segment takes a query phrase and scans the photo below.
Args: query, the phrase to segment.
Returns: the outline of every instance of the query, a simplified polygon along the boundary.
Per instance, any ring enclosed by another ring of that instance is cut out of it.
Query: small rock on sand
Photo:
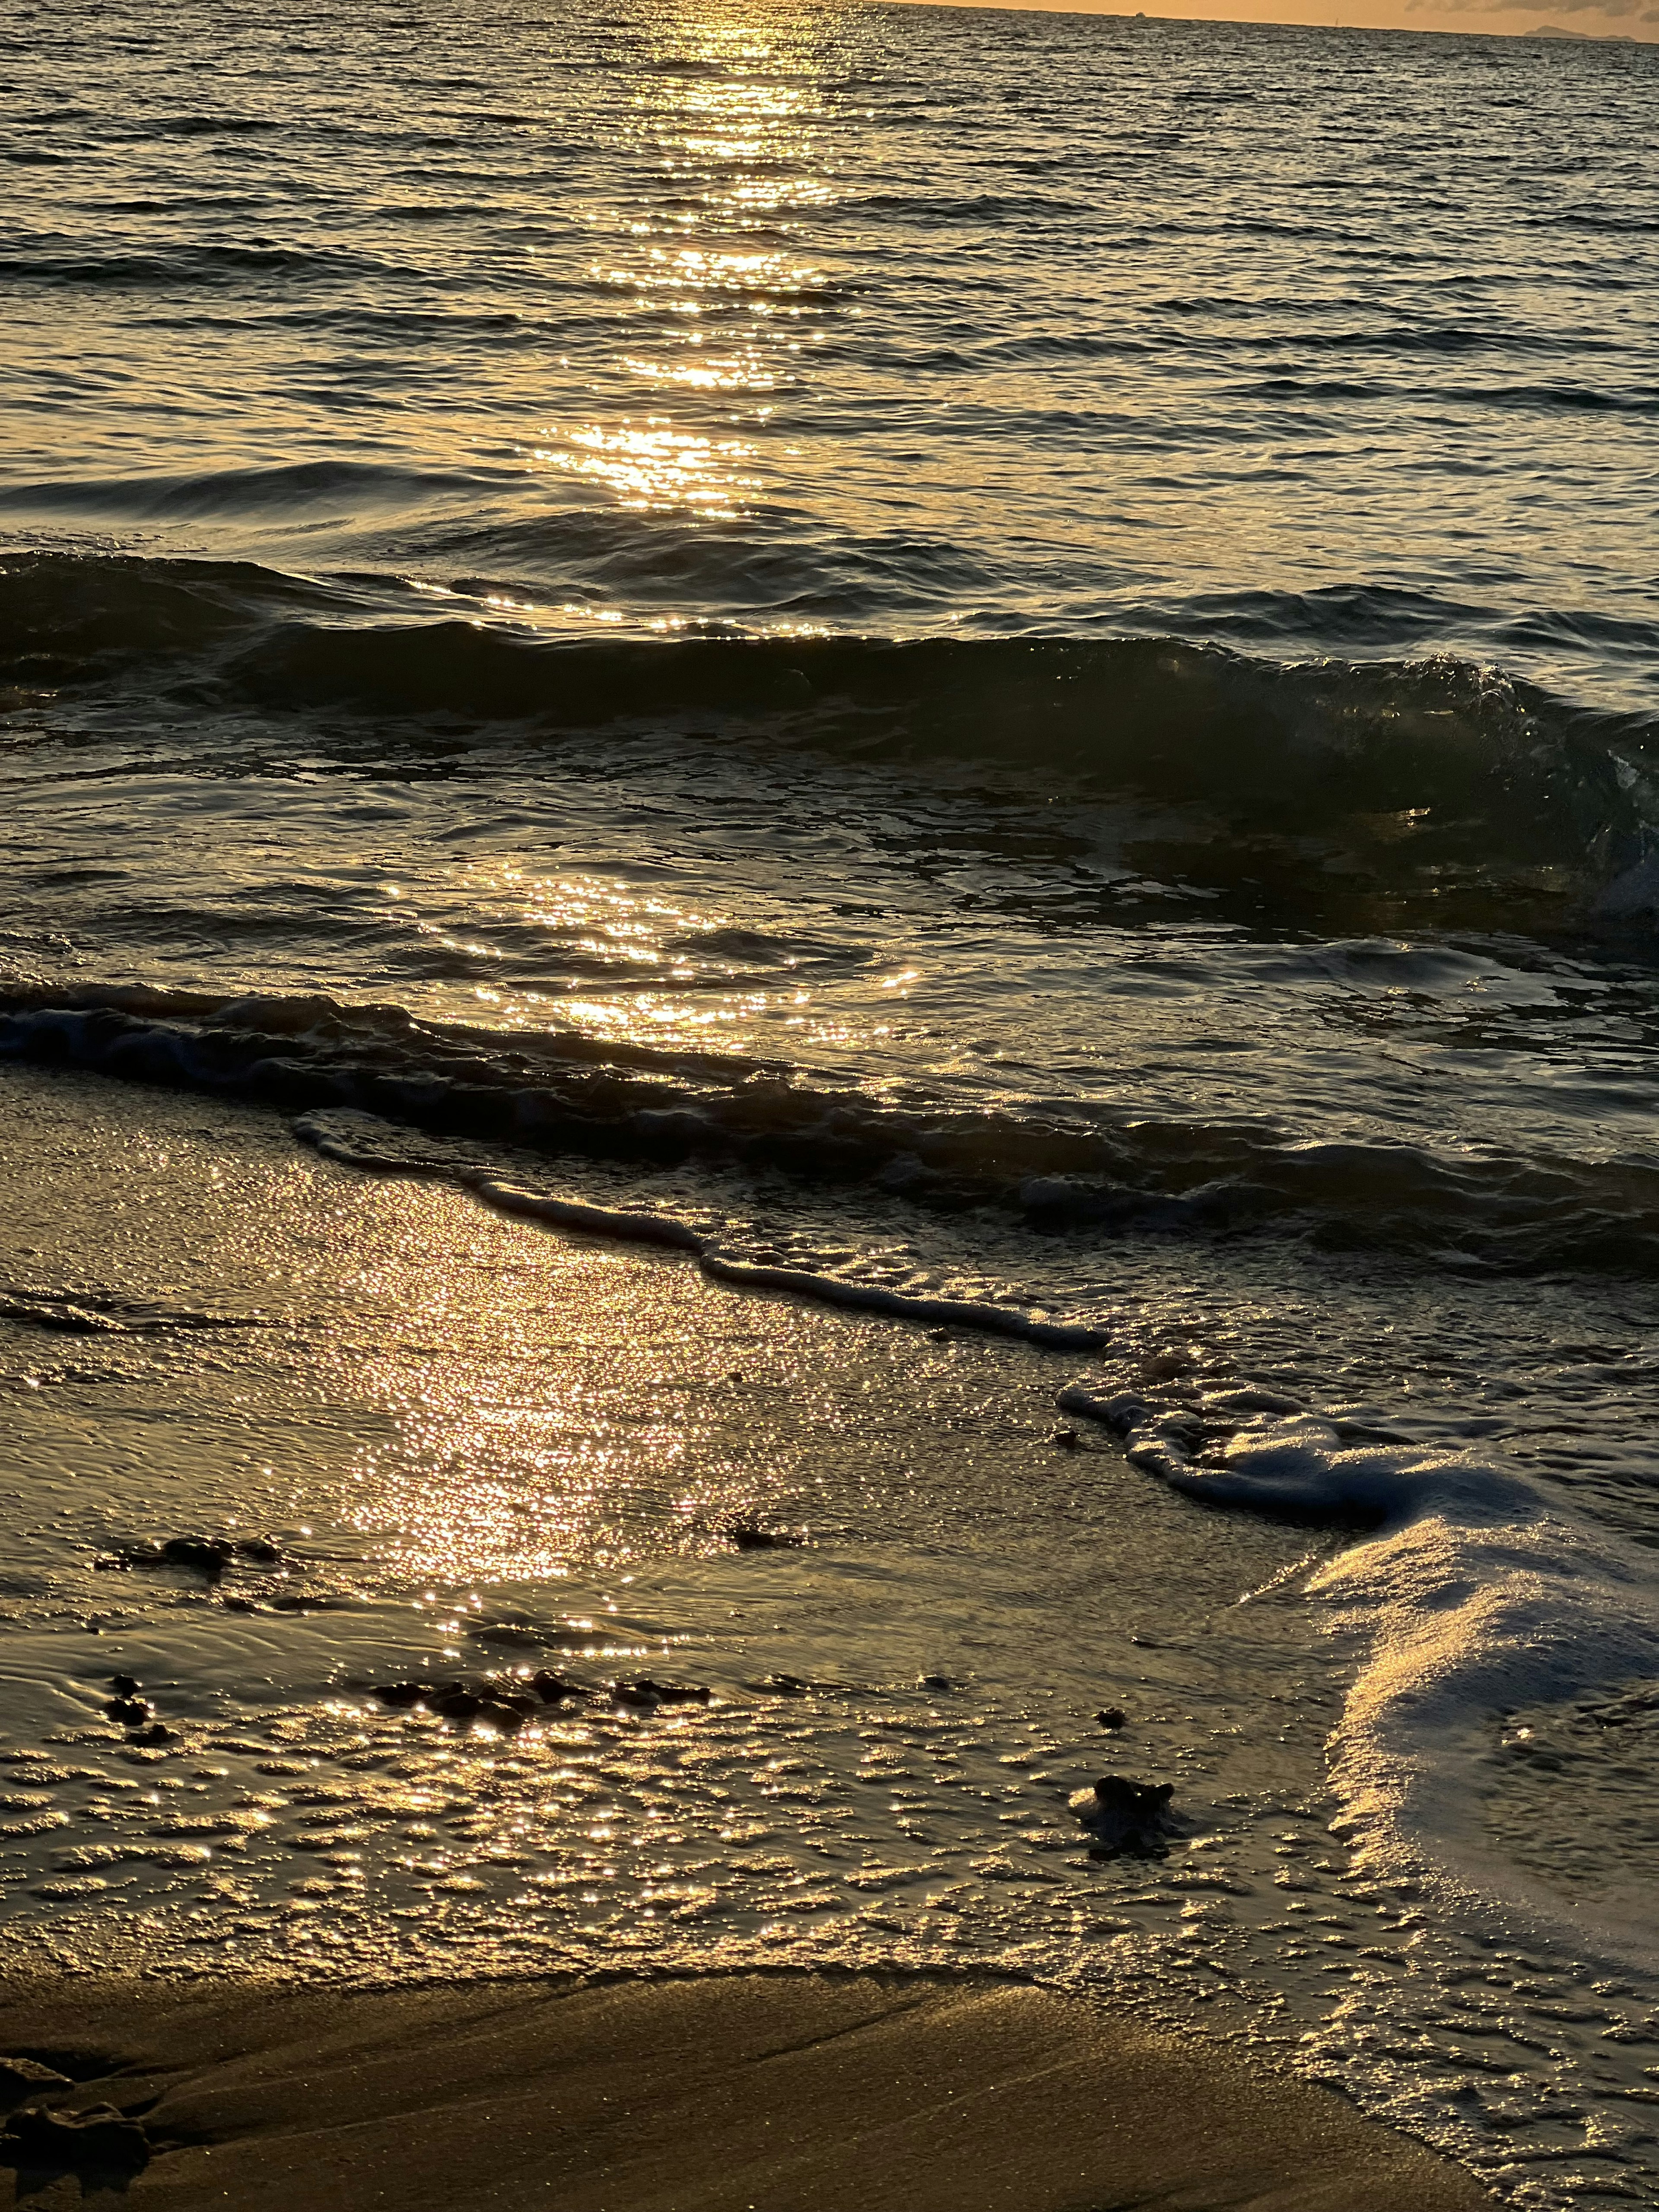
[[[228,1540],[179,1537],[167,1540],[160,1546],[159,1557],[164,1564],[189,1567],[202,1573],[211,1582],[221,1578],[229,1560],[234,1556],[235,1547]]]
[[[420,1682],[407,1681],[373,1686],[370,1694],[391,1710],[407,1710],[435,1694],[432,1685]]]
[[[1091,1787],[1078,1790],[1068,1801],[1069,1809],[1091,1834],[1096,1848],[1107,1851],[1144,1851],[1152,1848],[1166,1831],[1166,1814],[1174,1792],[1172,1784],[1143,1784],[1121,1776],[1108,1775],[1098,1778]]]
[[[585,1694],[582,1686],[550,1669],[541,1669],[529,1678],[529,1685],[544,1703],[552,1704],[579,1698]]]
[[[723,1532],[736,1548],[744,1551],[778,1548],[799,1548],[804,1547],[807,1540],[805,1532],[769,1528],[752,1521],[740,1520],[727,1524]]]

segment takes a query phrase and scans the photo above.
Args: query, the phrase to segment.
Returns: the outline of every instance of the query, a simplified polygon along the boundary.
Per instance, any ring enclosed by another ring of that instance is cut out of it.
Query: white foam
[[[586,1233],[703,1253],[705,1238],[689,1222],[671,1214],[643,1209],[612,1208],[514,1186],[488,1176],[463,1173],[459,1178],[489,1204],[501,1209]]]
[[[1582,1942],[1595,1917],[1535,1892],[1481,1838],[1468,1761],[1484,1722],[1515,1708],[1558,1705],[1583,1693],[1659,1672],[1659,1611],[1650,1559],[1547,1502],[1519,1480],[1463,1460],[1426,1461],[1407,1471],[1408,1519],[1334,1559],[1310,1578],[1310,1595],[1333,1609],[1333,1626],[1355,1641],[1362,1661],[1332,1747],[1332,1778],[1344,1809],[1332,1827],[1352,1844],[1366,1870],[1385,1876],[1455,1875],[1510,1905],[1523,1893],[1542,1918],[1570,1917]],[[1595,1929],[1622,1959],[1649,1956],[1654,1940],[1646,1929]]]
[[[1097,1349],[1103,1340],[1099,1332],[1083,1327],[1056,1323],[1014,1308],[987,1301],[971,1301],[902,1291],[853,1278],[747,1261],[704,1246],[698,1255],[703,1272],[716,1280],[756,1289],[781,1291],[823,1303],[918,1322],[1018,1336],[1049,1348]]]
[[[1659,1600],[1650,1557],[1563,1507],[1517,1470],[1464,1455],[1396,1445],[1348,1449],[1334,1425],[1306,1412],[1250,1411],[1272,1395],[1245,1391],[1194,1399],[1074,1385],[1059,1394],[1061,1407],[1115,1429],[1131,1462],[1202,1502],[1342,1524],[1364,1521],[1375,1530],[1314,1571],[1305,1588],[1353,1653],[1356,1674],[1330,1748],[1331,1779],[1342,1809],[1331,1826],[1353,1851],[1357,1873],[1376,1881],[1449,1886],[1510,1916],[1523,1902],[1530,1920],[1628,1965],[1652,1966],[1652,1939],[1644,1927],[1607,1926],[1530,1881],[1483,1834],[1472,1760],[1494,1715],[1552,1704],[1659,1673]]]

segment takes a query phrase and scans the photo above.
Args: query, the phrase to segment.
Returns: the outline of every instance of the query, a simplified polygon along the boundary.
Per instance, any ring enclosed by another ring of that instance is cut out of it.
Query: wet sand
[[[1206,2039],[1168,2037],[1085,2002],[1014,1984],[851,1975],[740,1975],[575,1986],[527,1982],[387,1992],[298,1993],[221,1981],[197,1987],[77,1980],[8,1989],[3,2045],[88,2077],[59,2100],[68,2108],[106,2103],[141,2117],[153,2150],[122,2195],[67,2172],[0,2166],[0,2205],[51,2209],[89,2202],[197,2212],[197,2207],[359,2209],[557,2206],[560,2212],[1090,2212],[1153,2205],[1176,2212],[1462,2212],[1492,2202],[1463,2171],[1359,2115],[1331,2091],[1261,2069]]]
[[[1146,1709],[1120,1757],[1158,1776],[1212,1723],[1217,1750],[1182,1781],[1182,1812],[1226,1823],[1218,1791],[1317,1836],[1326,1704],[1276,1699],[1304,1632],[1237,1599],[1295,1555],[1299,1533],[1209,1524],[1195,1553],[1184,1506],[1103,1451],[1050,1449],[1055,1370],[1023,1346],[949,1343],[708,1283],[678,1262],[549,1236],[436,1185],[369,1182],[301,1152],[271,1115],[67,1075],[7,1069],[0,1174],[18,1281],[44,1312],[12,1316],[14,1443],[33,1500],[13,1560],[52,1601],[37,1630],[4,1645],[9,1757],[73,1745],[33,1778],[43,1799],[91,1760],[88,1804],[15,1845],[0,2048],[61,2069],[75,2084],[20,2100],[70,2112],[106,2104],[143,2124],[141,2171],[0,2163],[0,2208],[337,2212],[557,2206],[559,2212],[1449,2212],[1491,2202],[1468,2175],[1319,2088],[1147,2016],[1184,1984],[1141,1960],[1143,2014],[976,1976],[905,1979],[885,1966],[921,1923],[901,1886],[832,1892],[869,1970],[662,1974],[624,1982],[503,1978],[514,1962],[638,1953],[641,1906],[673,1850],[714,1899],[708,1920],[651,1922],[665,1947],[738,1966],[750,1925],[872,1865],[925,1898],[995,1846],[999,1867],[1027,1869],[1005,1820],[1065,1844],[1064,1794],[1102,1759],[1093,1708],[1107,1692]],[[605,1662],[698,1673],[749,1730],[705,1808],[674,1759],[702,1705],[641,1731],[583,1706],[557,1759],[592,1757],[619,1834],[600,1881],[578,1806],[545,1811],[542,1761],[502,1795],[506,1753],[346,1702],[326,1743],[310,1729],[342,1682],[392,1679],[431,1638],[407,1603],[410,1572],[551,1625],[598,1599],[551,1571],[605,1542],[640,1563],[629,1605],[696,1642]],[[916,1679],[944,1662],[973,1670],[974,1795],[933,1788],[919,1812],[830,1777],[857,1820],[816,1824],[816,1799],[775,1796],[771,1761],[823,1743],[855,1773],[866,1707],[767,1700],[751,1685],[763,1670],[870,1680],[884,1741],[908,1744]],[[230,1610],[209,1589],[93,1572],[93,1553],[122,1538],[219,1528],[275,1512],[301,1588],[336,1601],[318,1613]],[[554,1442],[605,1480],[583,1487],[550,1565],[506,1480]],[[687,1543],[678,1501],[696,1487],[704,1514],[830,1522],[835,1540],[757,1556]],[[174,1735],[157,1751],[123,1745],[99,1718],[115,1668],[136,1667]],[[1046,1852],[1042,1895],[1069,1896],[1122,1937],[1110,1870]],[[405,1791],[436,1759],[453,1826],[406,1829]],[[1023,1883],[1012,1905],[963,1925],[1023,1941],[1042,1920]],[[527,1887],[517,1851],[607,1896]],[[629,1806],[673,1782],[678,1839]],[[368,1804],[375,1832],[323,1835],[306,1820],[320,1802],[335,1827]],[[269,1324],[255,1329],[162,1326],[247,1308]],[[1107,1607],[1117,1625],[1104,1645],[1074,1631]]]

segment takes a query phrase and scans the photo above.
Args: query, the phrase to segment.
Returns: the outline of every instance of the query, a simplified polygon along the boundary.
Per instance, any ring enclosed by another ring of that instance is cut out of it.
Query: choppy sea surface
[[[7,16],[0,378],[0,1050],[18,1170],[0,1312],[19,1538],[3,1566],[8,1928],[58,1958],[200,1956],[359,1973],[755,1958],[995,1961],[1079,1987],[1240,1990],[1305,2065],[1463,2157],[1516,2203],[1659,2203],[1659,327],[1655,49],[942,9],[734,4],[80,6]],[[507,1737],[374,1701],[388,1669],[484,1663],[499,1680],[562,1654],[580,1695]],[[1091,1859],[1066,1795],[1103,1765],[1182,1784],[1163,1857]],[[100,1572],[125,1545],[255,1528],[270,1557]],[[171,1684],[170,1743],[137,1744],[101,1713],[112,1668]],[[696,1340],[737,1363],[669,1386],[649,1347]],[[613,1694],[668,1654],[708,1700]],[[79,1113],[116,1132],[121,1188],[74,1134]]]

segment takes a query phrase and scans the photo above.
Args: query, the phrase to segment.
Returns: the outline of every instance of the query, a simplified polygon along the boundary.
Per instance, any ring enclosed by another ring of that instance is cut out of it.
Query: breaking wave
[[[524,725],[550,746],[563,734],[630,726],[756,738],[856,761],[925,762],[933,774],[1000,775],[1066,798],[1114,797],[1203,818],[1212,831],[1317,853],[1330,840],[1432,900],[1464,882],[1570,886],[1608,918],[1650,914],[1659,899],[1659,729],[1650,718],[1577,708],[1528,683],[1449,655],[1289,662],[1170,636],[890,637],[572,635],[549,613],[482,586],[441,592],[393,577],[298,578],[250,563],[45,554],[0,558],[0,683],[70,691],[139,682],[184,709],[248,708]]]
[[[1332,1825],[1370,1878],[1472,1884],[1500,1913],[1523,1901],[1535,1918],[1611,1944],[1612,1955],[1656,1963],[1650,1939],[1626,1922],[1598,1930],[1595,1912],[1536,1882],[1528,1884],[1472,1814],[1471,1765],[1489,1717],[1544,1711],[1559,1718],[1578,1700],[1607,1728],[1629,1717],[1606,1700],[1635,1683],[1649,1696],[1659,1666],[1659,1607],[1648,1553],[1595,1524],[1502,1460],[1429,1449],[1324,1416],[1279,1392],[1255,1388],[1115,1387],[1109,1378],[1071,1385],[1058,1394],[1060,1407],[1111,1430],[1133,1463],[1200,1503],[1368,1533],[1312,1571],[1305,1587],[1352,1652],[1357,1674],[1332,1746],[1332,1779],[1343,1808]],[[1499,1753],[1527,1753],[1533,1729],[1519,1727]]]

